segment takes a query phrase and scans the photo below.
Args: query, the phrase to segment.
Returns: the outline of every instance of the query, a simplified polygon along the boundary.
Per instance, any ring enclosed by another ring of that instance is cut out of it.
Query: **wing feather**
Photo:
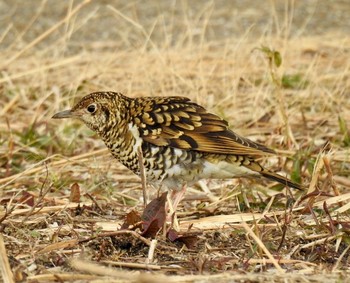
[[[214,114],[207,112],[204,108],[184,97],[150,97],[148,98],[135,98],[133,105],[134,109],[133,122],[140,128],[140,135],[145,141],[158,146],[168,146],[188,150],[190,149],[202,152],[218,154],[253,155],[263,155],[267,153],[274,153],[274,151],[262,145],[240,136],[229,129],[227,121]]]

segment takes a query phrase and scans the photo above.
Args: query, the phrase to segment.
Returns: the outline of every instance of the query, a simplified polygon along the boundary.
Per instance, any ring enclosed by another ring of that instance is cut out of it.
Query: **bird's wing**
[[[252,155],[257,156],[269,153],[274,153],[274,151],[262,145],[249,140],[238,135],[229,129],[227,121],[211,113],[207,112],[204,108],[184,97],[149,97],[151,98],[135,99],[132,107],[134,110],[133,121],[139,129],[140,135],[145,141],[158,146],[168,146],[181,149],[198,151],[217,154]]]

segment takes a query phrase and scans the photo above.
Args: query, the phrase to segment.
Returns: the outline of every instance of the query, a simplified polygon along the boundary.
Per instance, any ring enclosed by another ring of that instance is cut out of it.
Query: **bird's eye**
[[[95,104],[91,104],[87,107],[87,111],[92,114],[96,111],[96,105]]]

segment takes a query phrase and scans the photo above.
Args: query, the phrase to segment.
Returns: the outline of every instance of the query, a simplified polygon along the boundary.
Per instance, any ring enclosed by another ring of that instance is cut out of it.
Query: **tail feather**
[[[268,179],[276,181],[286,186],[300,190],[303,190],[302,186],[285,177],[284,177],[265,168],[256,161],[250,160],[250,164],[245,164],[246,167],[254,171],[259,173],[262,176]]]
[[[302,190],[302,186],[301,185],[294,182],[287,178],[265,169],[259,173],[264,177],[278,182],[286,186],[291,187],[295,189]]]

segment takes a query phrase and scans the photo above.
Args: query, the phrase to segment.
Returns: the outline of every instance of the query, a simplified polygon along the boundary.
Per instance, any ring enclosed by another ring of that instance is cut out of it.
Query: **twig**
[[[6,206],[5,212],[3,213],[0,212],[0,224],[4,221],[5,221],[7,217],[11,215],[11,213],[15,210],[16,206],[17,205],[12,205],[13,201],[17,198],[16,197],[23,191],[21,190],[14,194],[9,201]],[[0,226],[0,232],[2,232],[3,228],[3,227]]]
[[[116,268],[111,268],[94,263],[77,259],[74,259],[70,261],[71,268],[92,274],[107,276],[118,278],[118,280],[124,280],[128,282],[155,282],[153,283],[162,282],[174,282],[174,279],[168,278],[164,275],[160,275],[140,273],[130,272],[119,270],[114,269]],[[110,280],[107,281],[110,282]]]
[[[46,163],[45,162],[46,174],[45,179],[40,188],[39,198],[35,204],[23,219],[22,221],[22,225],[33,213],[33,212],[38,206],[42,201],[46,195],[50,190],[52,187],[52,183],[49,185],[47,189],[43,192],[43,189],[48,179],[49,173],[48,168]],[[36,211],[37,214],[43,207],[42,207],[37,210]]]
[[[41,213],[39,214],[50,213],[56,211],[58,211],[71,208],[75,208],[79,206],[85,205],[86,206],[90,206],[93,204],[91,203],[86,202],[82,203],[70,203],[65,205],[51,206],[33,209],[35,210],[33,212],[31,208],[30,209],[24,208],[26,209],[16,209],[12,211],[10,216],[12,217],[14,216],[26,214],[31,211],[34,214]],[[1,212],[0,210],[0,217],[2,217],[7,213],[5,212]]]
[[[80,280],[84,282],[92,282],[92,280],[101,279],[101,277],[97,275],[84,274],[74,273],[56,273],[50,274],[52,273],[49,273],[45,274],[41,274],[30,276],[27,277],[27,282],[70,282],[75,280],[78,281]]]
[[[112,261],[100,261],[100,262],[115,266],[122,267],[138,269],[155,270],[160,270],[161,268],[161,266],[155,265],[154,264],[142,263],[122,262]]]
[[[107,276],[117,277],[120,279],[135,279],[135,275],[134,275],[124,272],[114,269],[110,268],[94,263],[83,260],[75,259],[70,260],[70,264],[72,268],[80,271],[87,272],[91,274]]]
[[[91,194],[87,193],[85,195],[94,203],[99,210],[100,212],[105,213],[103,209],[102,208]]]
[[[4,283],[10,283],[15,282],[14,279],[13,274],[10,267],[6,250],[4,243],[3,237],[1,233],[0,234],[0,267],[2,278]]]
[[[52,251],[57,250],[71,248],[76,247],[78,242],[78,239],[70,239],[72,240],[68,240],[54,243],[48,245],[41,249],[36,252],[36,254],[43,254],[48,253]]]
[[[270,252],[263,243],[256,235],[246,223],[247,222],[242,222],[241,224],[248,233],[254,240],[258,245],[264,252],[269,259],[270,259],[272,263],[276,268],[279,273],[285,273],[285,272],[278,263],[276,259],[274,258]]]
[[[332,272],[336,271],[336,270],[338,267],[340,263],[345,255],[349,250],[350,249],[350,245],[348,245],[344,250],[339,257],[337,261],[332,269]]]
[[[146,264],[152,263],[153,262],[154,254],[157,244],[158,241],[156,239],[152,239],[151,244],[149,248],[148,257],[146,260]]]
[[[326,242],[328,242],[337,238],[338,237],[342,236],[340,235],[334,235],[336,236],[332,236],[326,237],[322,239],[317,240],[304,245],[300,246],[300,249],[303,249],[315,246],[319,244],[326,244]]]

